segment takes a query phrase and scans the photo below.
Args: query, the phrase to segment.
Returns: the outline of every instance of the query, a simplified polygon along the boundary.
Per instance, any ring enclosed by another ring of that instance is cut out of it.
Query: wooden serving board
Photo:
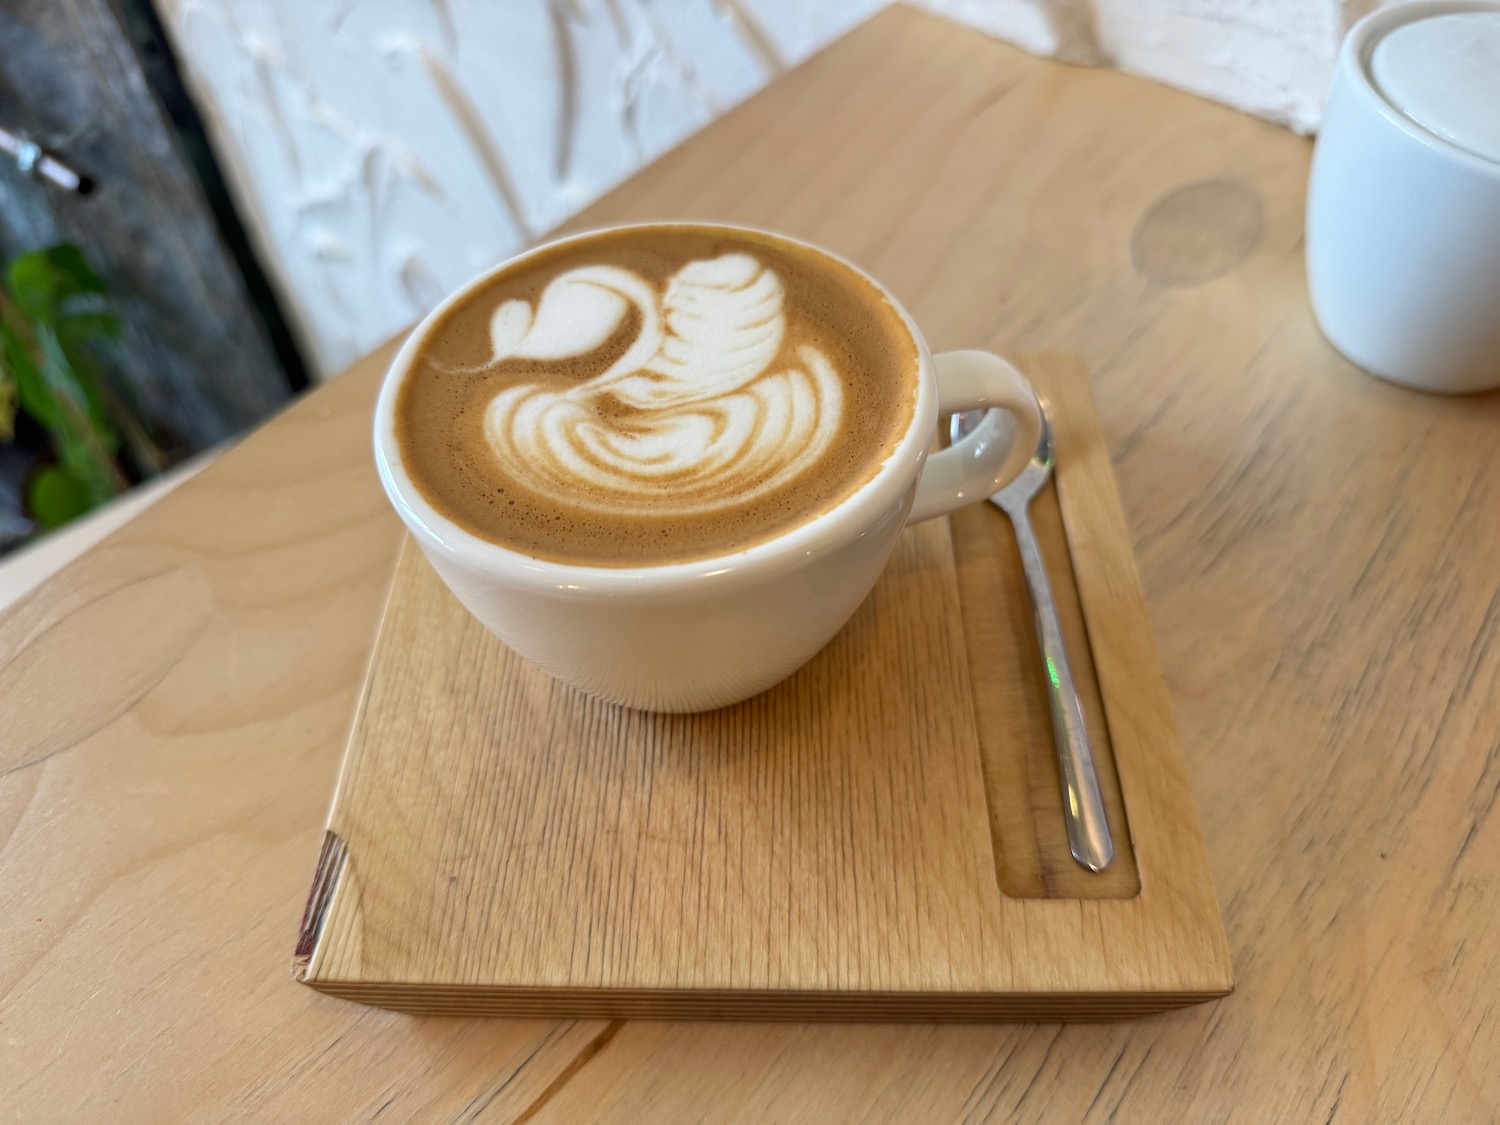
[[[597,702],[559,685],[508,650],[460,608],[414,548],[403,551],[351,735],[295,959],[296,978],[325,993],[409,1012],[598,1017],[963,1020],[1116,1018],[1146,1014],[1223,995],[1232,987],[1229,956],[1129,540],[1085,370],[1067,356],[1019,358],[1052,407],[1058,446],[1057,488],[1039,498],[1034,516],[1052,572],[1117,841],[1116,864],[1099,876],[1080,869],[1068,854],[1045,695],[1020,566],[1006,518],[988,504],[908,530],[875,591],[841,634],[803,670],[774,690],[734,707],[699,716],[648,715]]]

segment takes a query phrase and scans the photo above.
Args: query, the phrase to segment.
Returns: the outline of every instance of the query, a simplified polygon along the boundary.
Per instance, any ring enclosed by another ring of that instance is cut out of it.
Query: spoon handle
[[[1066,652],[1050,583],[1026,507],[1006,508],[1014,526],[1033,606],[1037,636],[1044,663],[1056,751],[1065,791],[1064,812],[1071,853],[1079,864],[1092,871],[1102,871],[1113,859],[1114,847],[1096,773],[1089,740]]]

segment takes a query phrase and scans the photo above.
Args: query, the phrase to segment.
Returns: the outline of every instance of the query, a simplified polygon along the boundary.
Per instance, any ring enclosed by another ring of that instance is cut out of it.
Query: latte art
[[[395,433],[404,469],[436,513],[488,541],[532,557],[589,566],[639,567],[726,556],[787,532],[830,510],[877,474],[912,423],[919,385],[921,352],[900,313],[873,283],[835,258],[772,235],[701,223],[630,226],[571,238],[532,252],[473,284],[420,329],[395,404]]]
[[[601,511],[695,514],[746,504],[782,487],[817,464],[835,438],[842,416],[842,385],[827,357],[810,343],[795,348],[796,365],[777,367],[786,331],[782,284],[773,271],[746,253],[734,253],[688,263],[671,277],[662,295],[631,270],[613,266],[587,266],[566,272],[548,284],[534,310],[527,301],[507,300],[491,316],[492,365],[511,358],[555,361],[588,354],[612,338],[633,307],[641,324],[635,340],[608,368],[584,383],[558,391],[537,383],[514,386],[496,395],[486,410],[483,432],[508,476],[539,493],[565,496],[573,505]]]

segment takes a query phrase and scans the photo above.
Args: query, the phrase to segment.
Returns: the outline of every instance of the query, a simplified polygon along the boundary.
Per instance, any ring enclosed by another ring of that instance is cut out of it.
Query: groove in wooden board
[[[1229,987],[1215,905],[1190,846],[1158,858],[1159,896],[1076,903],[1008,900],[1000,894],[972,699],[961,595],[948,525],[935,521],[908,530],[871,597],[827,649],[783,685],[739,706],[700,716],[649,715],[605,705],[563,687],[509,651],[465,612],[410,544],[401,555],[329,825],[347,844],[357,890],[335,892],[305,983],[341,995],[429,1010],[556,1014],[891,1019],[1137,1014],[1220,994]],[[1067,357],[1021,357],[1054,402],[1063,439],[1080,449],[1063,497],[1112,495],[1089,484],[1110,465],[1090,451],[1088,372]],[[1169,723],[1135,734],[1143,792],[1171,773],[1176,743]],[[1190,803],[1170,787],[1157,812],[1184,820],[1167,834],[1190,845],[1196,828]],[[1118,681],[1123,691],[1161,691],[1145,660]],[[1044,696],[1024,702],[1051,753]],[[1014,550],[979,560],[989,570],[1020,573]],[[1131,567],[1128,541],[1096,555],[1103,565]],[[1111,607],[1100,626],[1105,636],[1130,616]],[[1070,862],[1064,838],[1055,836],[1048,862]],[[1004,666],[1013,675],[1033,657],[1012,652]],[[1111,933],[1109,957],[1098,955],[1098,933]]]
[[[991,504],[974,505],[951,516],[968,659],[999,886],[1008,896],[1032,898],[1127,898],[1139,893],[1140,881],[1104,711],[1055,480],[1032,501],[1031,519],[1045,560],[1087,726],[1116,850],[1115,861],[1101,873],[1089,872],[1074,861],[1068,847],[1060,779],[1041,657],[1037,645],[1030,600],[1010,519]],[[1067,358],[1026,356],[1017,361],[1043,397],[1050,400],[1058,378],[1087,379]],[[1074,418],[1065,398],[1049,402],[1057,461],[1066,466],[1077,446]]]

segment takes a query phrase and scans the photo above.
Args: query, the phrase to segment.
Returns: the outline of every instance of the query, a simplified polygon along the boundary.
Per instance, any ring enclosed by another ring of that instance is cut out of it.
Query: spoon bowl
[[[1043,402],[1041,414],[1041,431],[1037,446],[1028,465],[1017,478],[991,498],[991,502],[1009,513],[1016,507],[1024,508],[1045,486],[1052,473],[1054,464],[1052,427]],[[950,424],[950,438],[955,443],[976,428],[984,418],[985,410],[974,410],[953,415]]]

